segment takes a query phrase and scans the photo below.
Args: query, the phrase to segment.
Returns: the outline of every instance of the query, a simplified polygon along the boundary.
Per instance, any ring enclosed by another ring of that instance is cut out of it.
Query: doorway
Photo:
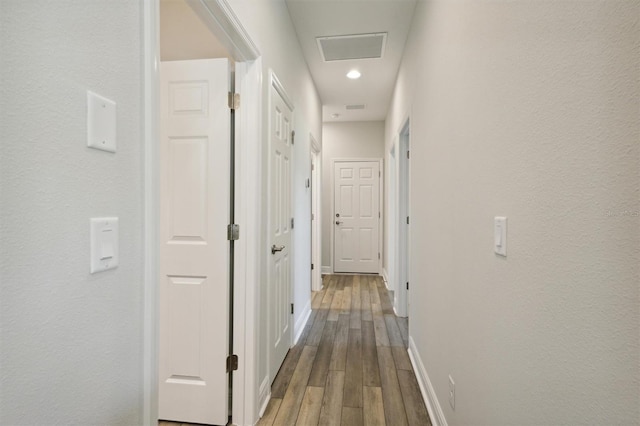
[[[256,422],[257,396],[255,355],[257,348],[255,307],[257,302],[255,283],[259,274],[259,258],[264,254],[259,246],[260,202],[253,194],[259,193],[262,148],[260,142],[261,113],[260,102],[262,68],[258,51],[248,35],[223,1],[209,0],[206,6],[201,1],[188,1],[189,11],[194,12],[207,30],[216,37],[235,63],[235,91],[243,96],[243,110],[237,112],[235,125],[230,128],[240,135],[234,161],[226,157],[228,167],[235,168],[237,195],[232,205],[230,197],[223,201],[225,211],[235,208],[236,221],[247,226],[243,238],[235,243],[235,266],[233,274],[227,269],[229,275],[235,277],[235,286],[228,289],[235,291],[235,298],[228,300],[228,310],[235,313],[231,320],[233,332],[221,346],[243,359],[242,368],[228,375],[232,388],[233,407],[229,409],[228,400],[215,402],[240,424]],[[159,140],[160,136],[160,83],[158,66],[161,60],[160,53],[162,46],[160,32],[161,0],[144,1],[144,58],[145,80],[144,94],[145,116],[144,134],[145,138],[145,272],[144,393],[144,424],[155,424],[160,415],[158,398],[160,375],[160,328],[161,308],[159,300],[161,223],[160,194],[162,171]],[[193,47],[182,42],[177,45],[187,51]],[[195,374],[172,374],[176,376],[195,376]],[[225,214],[225,224],[231,218]],[[184,96],[175,101],[184,102]],[[227,235],[222,238],[228,244]],[[184,377],[173,377],[175,381]],[[184,282],[185,287],[192,282]]]
[[[395,309],[399,317],[407,317],[409,312],[410,270],[410,262],[411,258],[410,245],[410,228],[411,224],[410,211],[410,123],[408,118],[400,131],[398,142],[398,174],[397,233],[398,237],[397,266],[397,295]]]
[[[379,273],[381,256],[379,241],[381,217],[380,200],[380,188],[381,172],[380,161],[336,161],[334,163],[333,177],[334,185],[333,216],[334,240],[334,271],[338,273]]]

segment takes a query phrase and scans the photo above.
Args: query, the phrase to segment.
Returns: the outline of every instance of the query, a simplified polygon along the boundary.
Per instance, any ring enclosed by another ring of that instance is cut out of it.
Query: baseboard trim
[[[300,316],[298,320],[294,326],[294,338],[293,345],[297,344],[299,339],[303,332],[306,325],[311,314],[311,300],[309,300],[307,304],[303,309],[302,315]]]
[[[331,266],[321,266],[321,274],[324,275],[332,274],[333,272],[333,270]]]
[[[389,282],[388,273],[386,269],[386,268],[383,267],[382,270],[382,277],[384,282],[387,289],[387,290],[391,289],[389,287]]]
[[[432,422],[433,426],[448,426],[447,422],[428,375],[417,349],[413,338],[409,335],[409,346],[408,350],[410,359],[415,372],[416,372],[417,380],[430,417]]]
[[[260,386],[259,395],[259,419],[263,416],[266,409],[270,400],[271,394],[270,387],[269,383],[270,383],[268,375],[266,376]]]

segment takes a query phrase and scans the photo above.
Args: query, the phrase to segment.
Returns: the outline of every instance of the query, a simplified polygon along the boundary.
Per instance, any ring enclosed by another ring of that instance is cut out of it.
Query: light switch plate
[[[109,217],[107,218],[93,218],[90,220],[91,232],[91,250],[90,273],[94,273],[116,268],[119,264],[118,243],[118,217]]]
[[[506,257],[507,253],[507,217],[494,217],[494,250],[496,254]]]
[[[87,145],[92,148],[109,152],[116,153],[116,103],[93,92],[87,90]]]

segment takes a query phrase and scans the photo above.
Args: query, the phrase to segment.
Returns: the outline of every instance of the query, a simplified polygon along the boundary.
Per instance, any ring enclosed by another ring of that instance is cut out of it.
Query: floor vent
[[[386,41],[387,33],[370,33],[368,34],[362,34],[320,37],[316,38],[322,59],[326,62],[332,61],[379,58],[383,57]]]

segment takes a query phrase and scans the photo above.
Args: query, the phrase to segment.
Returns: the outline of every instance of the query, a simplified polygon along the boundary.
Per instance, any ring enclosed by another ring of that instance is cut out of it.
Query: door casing
[[[314,268],[311,272],[312,274],[312,291],[319,291],[322,289],[321,260],[322,235],[321,228],[322,219],[321,212],[321,190],[322,192],[321,184],[322,160],[319,146],[314,137],[310,135],[311,157],[312,166],[315,168],[312,172],[311,186],[312,206],[312,213],[313,217],[312,221],[311,252],[311,257]]]
[[[256,330],[259,294],[260,260],[262,253],[260,245],[261,199],[252,195],[259,193],[262,165],[261,131],[262,127],[262,66],[259,51],[225,0],[189,0],[189,3],[231,54],[236,62],[236,93],[242,94],[242,107],[236,117],[236,217],[236,223],[243,223],[242,238],[235,243],[235,289],[233,330],[234,353],[240,357],[243,368],[233,374],[233,419],[236,424],[253,424],[257,421],[259,408],[257,379],[256,356],[258,346]],[[144,301],[143,424],[157,426],[158,410],[159,300],[158,296],[159,260],[159,182],[160,158],[157,143],[159,136],[159,109],[160,93],[158,65],[160,61],[159,16],[159,0],[144,0],[143,7],[144,124],[142,129],[144,140]]]

